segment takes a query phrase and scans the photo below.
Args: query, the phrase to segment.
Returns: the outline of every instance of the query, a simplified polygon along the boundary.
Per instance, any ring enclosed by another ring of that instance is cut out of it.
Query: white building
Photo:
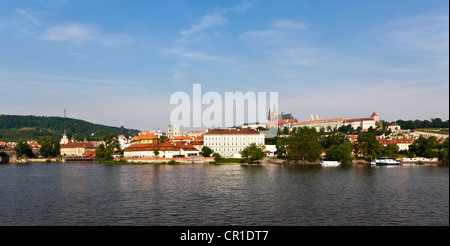
[[[337,129],[343,125],[344,118],[333,118],[335,119],[315,120],[308,121],[302,122],[298,122],[293,126],[296,127],[305,127],[316,128],[316,131],[320,132],[320,129],[323,128],[326,132],[331,131]]]
[[[388,126],[388,129],[392,131],[390,132],[397,133],[395,132],[400,132],[401,130],[401,126],[395,123],[392,123],[392,124]]]
[[[362,130],[366,130],[370,128],[371,126],[374,130],[376,127],[376,122],[379,122],[379,117],[374,111],[370,118],[362,118],[350,119],[346,119],[343,121],[343,125],[352,125],[350,126],[354,129],[357,129],[359,126]]]
[[[208,146],[210,148],[215,152],[218,153],[223,157],[232,158],[241,158],[240,150],[241,151],[252,143],[256,143],[258,145],[264,145],[265,143],[264,134],[256,130],[250,129],[214,129],[209,131],[204,134],[204,146]]]
[[[66,134],[64,130],[64,132],[62,139],[61,137],[60,145],[64,145],[69,143],[69,139],[68,139]]]
[[[183,135],[178,125],[176,124],[175,123],[173,127],[169,121],[168,131],[168,135],[167,133],[168,138],[172,138],[174,137],[181,136]]]
[[[378,139],[378,141],[381,145],[386,146],[389,144],[395,144],[399,147],[399,151],[405,150],[409,150],[409,146],[413,144],[414,142],[413,140],[404,138],[400,138],[396,139]]]
[[[275,152],[277,151],[276,145],[265,145],[265,150],[266,156],[271,157],[275,156]]]

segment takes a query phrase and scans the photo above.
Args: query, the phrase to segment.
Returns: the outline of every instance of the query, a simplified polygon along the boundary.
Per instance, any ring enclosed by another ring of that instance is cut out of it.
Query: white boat
[[[384,157],[379,157],[379,158],[372,161],[371,164],[374,165],[382,166],[383,165],[399,165],[400,163],[399,161],[392,159],[394,158]]]
[[[321,164],[322,166],[329,167],[335,167],[340,165],[342,163],[338,161],[322,161]]]

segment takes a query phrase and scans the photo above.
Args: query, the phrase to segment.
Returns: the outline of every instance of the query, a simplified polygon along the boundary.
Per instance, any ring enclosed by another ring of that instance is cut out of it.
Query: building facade
[[[253,129],[213,129],[205,133],[203,138],[204,146],[208,146],[210,148],[215,152],[226,158],[241,158],[240,150],[241,151],[252,143],[256,143],[258,145],[264,145],[265,143],[264,135],[258,131]]]
[[[381,145],[386,146],[389,144],[395,144],[399,147],[399,151],[407,151],[409,150],[409,146],[413,144],[414,142],[413,140],[404,138],[400,138],[396,139],[378,139],[378,141]]]
[[[95,147],[92,143],[86,142],[69,142],[69,143],[61,145],[60,148],[60,152],[61,156],[82,156],[91,151],[95,151]]]
[[[124,149],[124,157],[127,158],[183,158],[191,156],[198,156],[200,152],[196,147],[185,139],[181,139],[182,136],[177,136],[174,138],[181,138],[176,141],[173,140],[174,136],[167,142],[163,143],[160,140],[158,136],[151,132],[141,132],[131,143],[131,144]],[[188,136],[189,140],[191,140]]]
[[[343,125],[344,118],[333,118],[335,119],[315,120],[302,122],[298,122],[293,126],[296,127],[307,127],[314,128],[316,129],[319,133],[321,129],[324,129],[326,132],[337,129]]]
[[[124,150],[124,157],[127,158],[183,158],[193,156],[199,156],[199,150],[195,148],[192,144],[188,143],[160,143],[156,145],[152,144],[133,144],[128,147]]]

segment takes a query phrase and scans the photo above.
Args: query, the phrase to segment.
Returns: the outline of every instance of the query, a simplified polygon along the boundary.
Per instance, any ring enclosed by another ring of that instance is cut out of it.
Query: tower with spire
[[[168,134],[168,138],[172,138],[173,136],[173,130],[170,120],[168,126],[168,131],[167,136]]]

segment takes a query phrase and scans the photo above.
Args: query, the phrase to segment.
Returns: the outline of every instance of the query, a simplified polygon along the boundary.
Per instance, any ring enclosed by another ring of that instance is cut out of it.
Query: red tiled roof
[[[156,151],[154,150],[163,151],[176,151],[181,149],[189,151],[194,151],[198,150],[191,144],[186,142],[177,142],[175,143],[159,143],[158,145],[152,144],[133,144],[128,147],[124,150],[125,152],[140,151]]]
[[[171,139],[177,140],[181,140],[186,139],[186,140],[190,140],[193,138],[186,136],[175,136]]]
[[[319,120],[307,121],[301,122],[297,122],[297,124],[315,123],[324,122],[338,121],[342,121],[345,119],[343,118],[335,118],[333,119],[329,119]]]
[[[198,140],[200,141],[192,141],[191,144],[194,145],[203,145],[204,143],[204,141],[202,140]]]
[[[350,122],[363,121],[374,120],[371,118],[357,118],[355,119],[345,119],[344,122]]]
[[[207,134],[260,134],[260,132],[256,130],[252,129],[214,129],[204,133]]]
[[[175,145],[175,146],[184,150],[195,150],[193,151],[197,150],[192,144],[185,142],[177,142],[173,144]]]
[[[156,139],[158,138],[155,134],[150,132],[146,132],[146,133],[141,134],[136,137],[135,140],[135,141],[144,140],[152,139]]]
[[[61,145],[60,148],[95,148],[93,144],[89,143],[79,142],[69,142],[69,143]]]
[[[155,145],[151,143],[149,144],[133,144],[128,147],[124,150],[125,152],[138,151],[156,151],[154,150],[162,151],[173,150],[177,150],[179,149],[169,143],[160,143],[159,145]]]
[[[411,145],[414,141],[413,140],[404,138],[399,138],[401,139],[376,139],[380,142],[379,143],[383,144],[396,143],[396,144],[403,143],[411,143]]]
[[[296,120],[294,119],[287,119],[283,120],[278,120],[278,124],[280,125],[288,123],[296,123]]]
[[[371,116],[371,117],[378,116],[374,111],[372,115]]]

